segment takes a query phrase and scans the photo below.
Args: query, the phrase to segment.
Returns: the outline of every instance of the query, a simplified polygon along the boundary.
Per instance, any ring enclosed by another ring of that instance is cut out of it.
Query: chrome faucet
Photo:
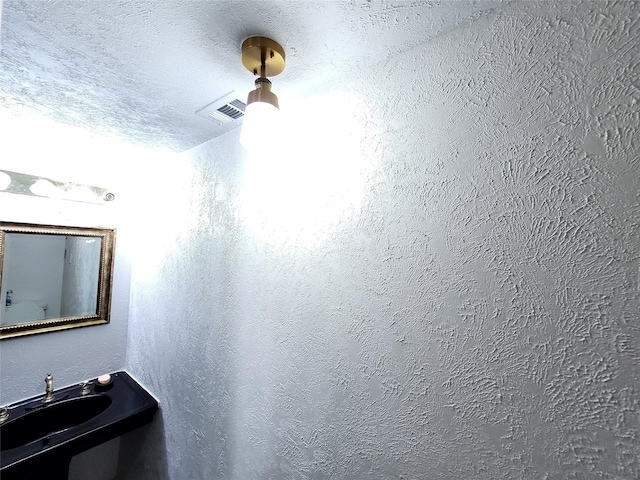
[[[44,404],[45,403],[51,402],[54,398],[53,378],[51,374],[52,373],[48,373],[45,379],[46,388],[45,392],[45,396],[43,400]]]

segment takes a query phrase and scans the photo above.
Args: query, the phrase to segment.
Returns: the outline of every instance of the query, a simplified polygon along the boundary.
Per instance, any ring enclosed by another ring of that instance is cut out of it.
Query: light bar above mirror
[[[116,196],[106,188],[86,185],[76,183],[60,181],[44,177],[4,170],[0,170],[0,192],[10,193],[57,199],[87,203],[100,204],[105,204],[114,200]]]

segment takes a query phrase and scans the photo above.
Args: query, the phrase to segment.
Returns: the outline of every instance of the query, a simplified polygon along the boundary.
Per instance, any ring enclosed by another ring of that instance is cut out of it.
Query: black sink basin
[[[11,421],[0,427],[0,451],[11,450],[47,436],[53,435],[79,425],[104,412],[112,404],[112,399],[105,395],[93,395],[65,400],[35,409],[26,414]]]
[[[43,395],[8,406],[9,417],[0,427],[0,478],[4,480],[30,478],[40,478],[43,472],[47,472],[47,478],[66,479],[71,457],[150,422],[158,406],[157,401],[125,372],[112,373],[112,383],[107,387],[92,386],[88,394],[83,395],[78,385],[57,390],[53,402],[42,403]]]

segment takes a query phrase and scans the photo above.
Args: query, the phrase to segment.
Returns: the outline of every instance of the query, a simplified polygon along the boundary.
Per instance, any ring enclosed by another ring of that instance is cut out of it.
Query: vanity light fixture
[[[279,109],[278,98],[271,90],[271,81],[266,77],[272,77],[281,73],[285,66],[285,53],[282,47],[275,41],[265,37],[256,36],[245,39],[241,47],[241,59],[244,67],[258,77],[255,81],[255,89],[249,93],[244,116],[240,142],[247,149],[253,151],[264,151],[264,148],[274,141],[277,130],[277,124]]]
[[[115,198],[114,194],[105,188],[78,184],[69,182],[55,180],[48,178],[5,170],[0,170],[0,192],[19,194],[60,199],[86,203],[103,204],[111,201]]]

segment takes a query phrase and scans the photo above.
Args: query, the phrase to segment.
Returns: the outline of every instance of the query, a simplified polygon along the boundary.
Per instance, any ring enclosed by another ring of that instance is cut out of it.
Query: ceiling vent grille
[[[194,113],[200,116],[216,122],[220,125],[228,123],[238,119],[244,116],[246,105],[245,103],[237,98],[236,92],[232,92],[213,102]]]

